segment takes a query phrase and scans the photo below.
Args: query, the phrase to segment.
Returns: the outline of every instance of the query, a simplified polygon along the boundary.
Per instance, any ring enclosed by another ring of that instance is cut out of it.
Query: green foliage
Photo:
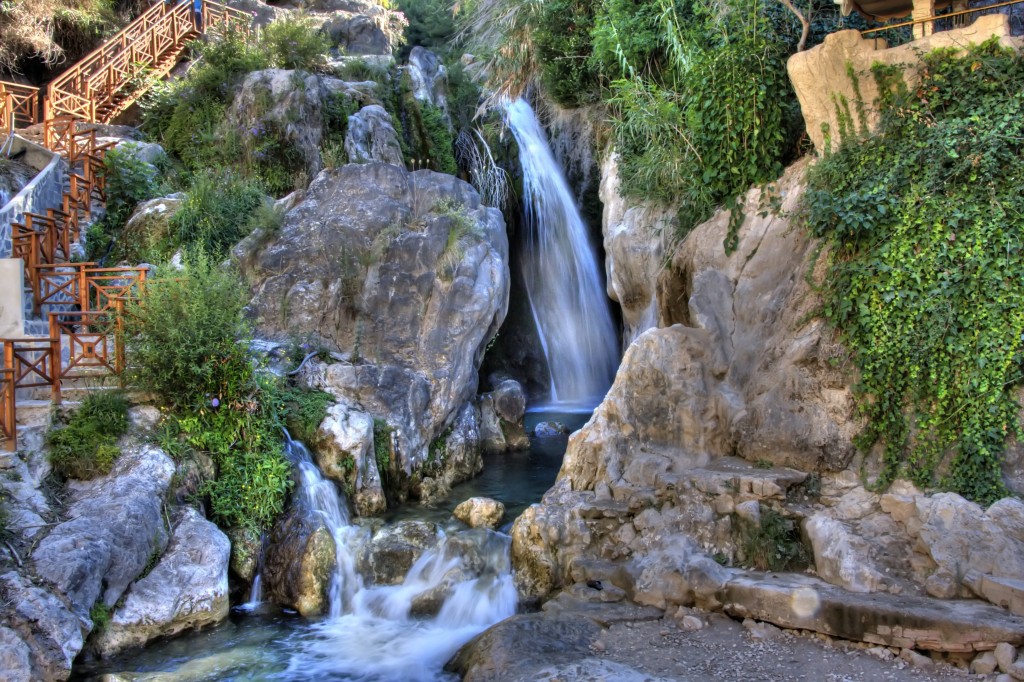
[[[102,600],[95,602],[91,609],[89,616],[93,623],[93,632],[102,632],[109,624],[112,613],[112,609],[105,604]]]
[[[360,82],[371,81],[382,84],[386,83],[389,79],[389,68],[363,58],[348,58],[341,64],[334,67],[333,74],[337,78],[350,82]],[[343,96],[340,92],[335,96]]]
[[[591,64],[591,31],[595,25],[595,6],[602,4],[583,0],[546,0],[542,4],[533,35],[536,57],[540,64],[540,78],[546,92],[559,103],[566,106],[577,106],[595,98],[598,74]]]
[[[264,196],[257,181],[243,179],[228,171],[213,170],[196,174],[181,206],[171,220],[171,228],[175,244],[190,249],[199,249],[213,258],[220,258],[235,244],[252,230],[254,218],[264,218],[258,211],[264,203]]]
[[[406,30],[406,43],[400,56],[405,58],[413,46],[423,46],[435,52],[442,53],[450,49],[452,39],[455,33],[455,23],[451,8],[452,4],[449,0],[398,0],[398,7],[404,14],[408,22]]]
[[[319,427],[326,416],[328,406],[336,402],[331,394],[317,390],[293,387],[281,391],[281,398],[283,402],[282,416],[289,431],[293,438],[303,442],[310,443],[314,441]]]
[[[740,530],[739,547],[742,565],[762,570],[780,571],[804,568],[809,564],[810,559],[809,554],[801,539],[799,528],[795,522],[784,517],[777,511],[769,509],[762,509],[758,525],[735,516],[734,519]]]
[[[295,12],[287,12],[284,17],[276,20],[264,28],[262,36],[263,42],[270,51],[273,65],[278,68],[293,70],[316,71],[323,70],[326,65],[326,57],[331,46],[329,38],[321,29],[322,22],[313,17]]]
[[[391,448],[391,435],[394,430],[385,420],[375,418],[373,427],[374,435],[374,439],[375,457],[379,472],[384,481],[390,468],[392,451]]]
[[[122,393],[115,391],[104,391],[87,396],[77,411],[71,415],[66,425],[49,431],[47,435],[47,442],[50,448],[49,458],[54,471],[61,478],[89,479],[109,473],[120,452],[116,444],[117,439],[128,430],[128,401]]]
[[[1024,197],[1024,59],[992,40],[959,56],[948,50],[927,54],[919,68],[920,83],[909,93],[896,69],[878,66],[881,120],[878,135],[864,139],[858,125],[848,125],[842,145],[811,170],[805,201],[811,230],[831,247],[823,313],[838,330],[860,369],[859,406],[868,423],[856,442],[864,450],[881,443],[885,454],[880,486],[905,475],[920,485],[947,488],[985,505],[1007,493],[999,469],[1006,438],[1021,431],[1014,391],[1024,374],[1024,287],[1024,251],[1021,231]]]
[[[438,260],[438,267],[442,276],[451,278],[464,257],[466,249],[482,236],[481,229],[474,217],[470,215],[464,205],[450,200],[444,200],[434,208],[439,214],[448,218],[451,222],[445,246]]]
[[[621,155],[622,194],[680,206],[679,224],[684,232],[708,216],[717,205],[736,208],[736,199],[752,185],[776,178],[780,171],[784,144],[784,106],[790,94],[783,53],[758,8],[742,8],[745,3],[729,0],[730,11],[723,15],[695,11],[693,16],[681,16],[669,8],[661,15],[662,36],[669,59],[659,72],[645,75],[626,62],[632,76],[613,82],[611,104],[616,114],[614,129],[616,147]],[[735,231],[743,216],[735,210],[726,249],[729,253],[735,246]]]
[[[134,244],[120,243],[120,236],[125,225],[140,202],[159,196],[165,190],[154,166],[140,159],[132,149],[123,147],[110,150],[104,157],[104,173],[106,184],[106,213],[102,220],[89,227],[87,242],[89,260],[99,260],[115,243],[115,259],[136,260],[140,254]]]
[[[349,118],[360,109],[361,103],[348,95],[343,93],[333,93],[326,100],[324,104],[324,121],[321,151],[325,167],[337,167],[347,163],[348,159],[344,147],[344,141],[347,131]]]
[[[671,12],[680,25],[688,27],[695,24],[691,8],[692,0],[675,0],[671,3],[642,0],[603,0],[597,4],[596,16],[592,32],[593,52],[591,60],[594,69],[612,79],[623,78],[635,73],[658,74],[667,66],[669,40],[666,40],[662,18],[666,12]]]
[[[181,272],[172,271],[167,277],[158,277],[148,284],[140,300],[129,305],[126,317],[126,330],[131,349],[133,377],[138,386],[157,395],[170,406],[197,410],[214,398],[223,403],[244,394],[253,380],[254,371],[246,348],[238,341],[247,338],[249,329],[242,317],[242,310],[247,302],[246,293],[234,272],[220,268],[206,254],[200,253],[190,258]]]

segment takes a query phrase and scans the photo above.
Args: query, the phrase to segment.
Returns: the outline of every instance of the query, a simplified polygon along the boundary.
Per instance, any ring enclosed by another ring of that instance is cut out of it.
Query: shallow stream
[[[296,680],[380,682],[431,682],[456,679],[442,671],[444,664],[466,642],[484,629],[516,612],[516,601],[509,563],[507,535],[491,533],[478,552],[487,558],[488,569],[476,578],[457,583],[436,616],[428,618],[408,615],[414,596],[431,587],[463,560],[442,545],[416,562],[402,585],[383,587],[365,586],[357,576],[339,574],[340,583],[331,588],[339,595],[333,615],[315,621],[268,604],[250,609],[234,608],[229,619],[218,626],[153,645],[108,661],[87,663],[76,668],[73,679],[95,680],[108,673],[117,673],[114,679],[189,682],[224,680]],[[412,506],[395,511],[387,521],[421,519],[437,522],[454,538],[459,525],[451,523],[451,512],[458,503],[472,496],[494,497],[507,505],[505,528],[531,503],[538,501],[555,480],[569,436],[561,435],[540,439],[531,437],[530,450],[486,457],[483,474],[455,489],[449,498],[431,509]],[[588,412],[531,411],[525,416],[528,434],[541,421],[558,421],[574,432],[590,417]],[[299,465],[304,479],[298,492],[319,500],[317,509],[331,508],[332,500],[324,500],[317,474]],[[351,527],[342,508],[335,536],[343,538]]]

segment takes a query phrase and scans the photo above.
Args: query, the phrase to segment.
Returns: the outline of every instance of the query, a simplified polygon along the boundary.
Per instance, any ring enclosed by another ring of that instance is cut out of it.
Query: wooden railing
[[[860,35],[864,36],[907,27],[913,27],[914,38],[920,38],[933,33],[935,22],[946,19],[954,19],[966,22],[966,17],[970,15],[988,13],[1008,7],[1023,4],[1024,0],[1006,0],[998,3],[959,10],[936,15],[915,18],[900,22],[862,30]]]
[[[39,121],[39,89],[30,86],[0,81],[0,133],[10,132],[13,128],[29,126]]]
[[[16,389],[43,387],[49,387],[51,391],[51,399],[56,403],[61,403],[60,364],[60,338],[51,336],[50,338],[25,338],[3,339],[4,367],[13,371],[12,379]]]
[[[4,441],[6,449],[13,452],[17,449],[17,430],[15,393],[13,377],[14,369],[0,368],[0,441]]]
[[[123,334],[120,329],[119,305],[116,310],[100,311],[81,311],[49,314],[50,338],[60,340],[61,348],[57,370],[58,385],[60,380],[83,372],[90,375],[111,374],[120,376],[124,368]]]

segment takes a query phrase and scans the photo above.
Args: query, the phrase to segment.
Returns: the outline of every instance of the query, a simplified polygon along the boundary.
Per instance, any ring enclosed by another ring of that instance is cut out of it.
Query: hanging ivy
[[[881,91],[879,132],[867,137],[860,125],[845,124],[840,146],[811,169],[805,201],[811,230],[831,246],[822,312],[841,333],[860,370],[859,404],[868,424],[856,441],[863,450],[881,444],[885,450],[881,486],[903,475],[925,487],[944,487],[985,505],[1006,494],[999,466],[1007,437],[1020,433],[1019,408],[1013,393],[1024,375],[1024,149],[1024,59],[992,40],[958,55],[954,49],[927,54],[918,68],[918,84],[910,91],[897,68],[876,66],[873,73]],[[852,117],[862,117],[863,107],[854,105]]]

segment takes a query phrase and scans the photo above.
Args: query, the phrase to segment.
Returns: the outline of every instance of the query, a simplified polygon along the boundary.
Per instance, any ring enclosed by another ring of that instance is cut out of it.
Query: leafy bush
[[[218,268],[209,257],[201,252],[189,258],[183,271],[156,278],[148,284],[140,300],[129,305],[126,323],[133,377],[140,387],[159,396],[162,401],[174,407],[199,410],[215,398],[222,404],[245,395],[253,380],[254,372],[246,347],[239,342],[247,337],[249,330],[242,317],[242,310],[248,300],[235,272]]]
[[[294,439],[308,443],[314,441],[318,428],[326,416],[328,406],[335,402],[334,398],[331,394],[316,390],[293,387],[282,391],[281,396],[283,403],[282,415],[289,431]]]
[[[89,479],[109,473],[120,452],[116,445],[116,440],[128,430],[128,402],[122,393],[115,391],[104,391],[87,396],[79,409],[73,413],[65,426],[53,429],[46,435],[50,450],[49,458],[55,473],[62,478]]]
[[[212,258],[220,258],[233,246],[251,231],[254,218],[259,217],[259,210],[266,199],[257,181],[242,179],[229,171],[213,170],[196,174],[180,208],[171,220],[171,228],[177,245],[202,251]]]
[[[140,301],[129,306],[126,325],[136,382],[174,410],[176,434],[168,430],[162,437],[167,440],[180,439],[189,447],[210,453],[217,466],[217,478],[205,485],[203,492],[210,495],[213,516],[224,525],[264,530],[282,510],[290,483],[288,463],[283,455],[278,413],[279,397],[274,379],[260,377],[247,346],[249,330],[241,314],[247,295],[234,272],[217,267],[202,251],[188,259],[184,270],[149,283]]]
[[[399,57],[405,58],[413,46],[422,46],[436,52],[444,52],[450,49],[455,31],[455,21],[451,8],[452,4],[447,0],[398,0],[398,7],[403,13],[408,21],[406,32],[406,43]]]
[[[919,68],[920,83],[909,93],[897,69],[877,66],[874,73],[881,90],[879,133],[863,140],[859,121],[849,120],[840,148],[811,169],[805,200],[811,230],[831,247],[822,312],[841,333],[860,370],[859,405],[868,423],[856,442],[865,451],[879,442],[884,448],[884,470],[878,484],[885,485],[898,476],[907,476],[922,486],[941,486],[986,505],[1005,494],[999,465],[1006,438],[1020,432],[1015,391],[1024,375],[1024,288],[1024,252],[1019,230],[1024,201],[1020,188],[1024,172],[1024,59],[992,40],[959,55],[946,49],[926,55]],[[852,118],[863,107],[854,101]]]
[[[112,244],[116,245],[118,258],[129,258],[138,255],[128,244],[117,245],[124,226],[139,203],[160,195],[164,189],[154,166],[140,159],[132,149],[123,147],[110,150],[104,158],[104,175],[106,182],[106,213],[102,220],[90,227],[87,242],[89,260],[97,260],[111,248]]]
[[[763,509],[758,524],[736,517],[736,522],[740,530],[739,548],[743,565],[761,570],[778,571],[797,569],[806,567],[810,560],[809,554],[801,539],[799,527],[794,521],[785,518],[775,510]]]
[[[310,16],[289,12],[286,16],[271,23],[263,30],[263,40],[269,49],[274,66],[283,69],[313,71],[323,70],[326,65],[326,56],[331,47],[329,38],[321,30],[321,22]]]
[[[546,91],[559,103],[566,106],[576,106],[596,98],[597,71],[593,67],[590,59],[592,47],[590,34],[594,26],[595,3],[588,0],[548,0],[543,3],[533,36],[537,59],[540,63],[540,77]]]

